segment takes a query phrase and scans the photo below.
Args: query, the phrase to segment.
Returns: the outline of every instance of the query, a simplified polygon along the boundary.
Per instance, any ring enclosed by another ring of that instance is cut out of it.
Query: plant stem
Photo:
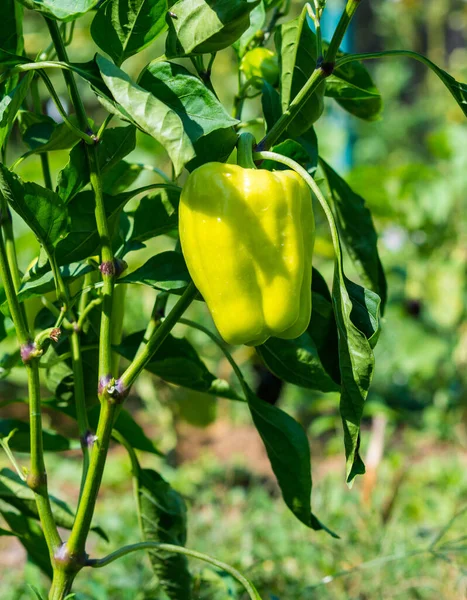
[[[27,480],[29,486],[33,489],[40,519],[51,557],[53,559],[54,554],[62,542],[55,523],[48,494],[47,485],[47,479],[43,454],[42,431],[41,408],[39,371],[38,360],[33,358],[27,366],[29,401],[31,452],[31,465]]]
[[[355,12],[360,4],[361,0],[348,0],[338,25],[334,33],[324,60],[314,71],[308,80],[289,105],[282,115],[256,147],[257,152],[269,149],[280,137],[286,130],[292,120],[305,104],[321,83],[332,74],[337,53],[345,33]]]
[[[246,590],[251,600],[262,600],[253,584],[237,570],[229,565],[218,560],[210,556],[181,546],[147,541],[123,547],[116,551],[101,559],[88,560],[87,565],[94,568],[98,568],[103,567],[120,558],[132,552],[140,550],[157,549],[168,552],[177,554],[181,554],[204,561],[230,574],[242,584]]]
[[[3,231],[6,256],[9,271],[12,277],[15,293],[18,293],[21,283],[21,276],[18,265],[16,249],[13,228],[12,217],[7,202],[2,194],[0,194],[0,224]],[[26,324],[26,315],[23,304],[21,306],[24,320]]]
[[[76,411],[80,442],[83,455],[83,461],[80,491],[82,493],[89,466],[89,447],[87,437],[90,430],[89,425],[86,406],[82,357],[81,353],[80,332],[78,327],[72,333],[70,342],[71,348],[74,379],[74,400]]]
[[[72,530],[67,545],[68,555],[81,557],[84,553],[86,540],[89,532],[104,469],[111,436],[115,413],[118,405],[114,402],[112,402],[104,395],[101,404],[101,409],[95,442],[92,449],[87,477],[83,487],[81,497]]]
[[[142,351],[137,355],[121,377],[120,381],[124,388],[128,389],[134,382],[138,376],[149,362],[155,353],[160,347],[181,316],[195,298],[198,292],[192,281],[188,286],[183,294],[168,315],[155,330],[153,334],[148,340],[146,345]]]
[[[52,191],[53,187],[48,156],[47,151],[39,154],[40,158],[43,176],[45,186]],[[38,75],[33,77],[31,84],[31,92],[33,103],[33,108],[36,113],[41,113],[41,105],[38,82]]]

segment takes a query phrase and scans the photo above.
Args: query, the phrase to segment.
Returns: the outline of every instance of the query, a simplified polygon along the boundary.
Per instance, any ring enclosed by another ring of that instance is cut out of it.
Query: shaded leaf
[[[177,492],[154,470],[138,468],[136,473],[138,509],[143,536],[144,540],[162,543],[167,543],[182,546],[186,543],[187,530],[186,519],[186,505],[181,495]],[[157,576],[162,587],[170,600],[188,600],[192,599],[191,588],[191,577],[186,556],[179,554],[172,554],[159,550],[150,550],[148,553],[154,572]]]
[[[282,111],[281,98],[279,92],[272,87],[267,81],[263,80],[262,89],[262,94],[261,99],[263,112],[266,123],[266,131],[269,131],[279,119],[282,115]]]
[[[52,272],[50,271],[43,275],[26,281],[22,285],[18,294],[18,298],[21,302],[33,297],[41,296],[51,291],[55,291],[55,284]],[[75,280],[94,270],[94,266],[84,263],[75,263],[60,267],[61,274],[64,281],[69,284]]]
[[[25,482],[19,478],[17,474],[9,469],[4,468],[0,472],[0,499],[17,509],[23,516],[39,520],[39,515],[33,493]],[[74,516],[72,511],[66,503],[50,494],[51,506],[55,521],[58,526],[69,530],[73,527]],[[108,542],[108,537],[102,529],[98,527],[94,527],[90,529]]]
[[[72,147],[81,139],[64,123],[57,123],[48,116],[21,110],[18,114],[18,122],[23,141],[31,150],[23,155],[24,158],[32,154],[67,149]],[[74,117],[72,115],[69,120],[74,121]]]
[[[328,529],[311,513],[311,496],[312,486],[309,443],[306,434],[301,425],[285,412],[250,393],[248,397],[248,403],[254,423],[264,443],[271,465],[280,487],[285,502],[296,517],[307,526],[316,530],[324,529],[334,537],[338,537]]]
[[[369,121],[373,121],[380,118],[383,106],[381,95],[364,65],[358,61],[351,61],[335,69],[330,77],[326,79],[325,95],[334,98],[338,104],[348,112],[358,117]],[[345,54],[339,53],[338,58]]]
[[[142,50],[154,41],[158,35],[162,33],[167,26],[165,19],[167,8],[167,0],[106,0],[99,8],[91,25],[91,35],[96,44],[113,59],[118,66],[128,58]]]
[[[107,194],[118,194],[123,192],[135,182],[143,169],[140,165],[121,160],[103,174],[102,181],[103,191]]]
[[[12,431],[17,430],[9,441],[9,446],[13,451],[30,453],[30,428],[28,423],[15,419],[0,419],[0,437],[3,438],[8,436]],[[43,430],[43,442],[45,451],[64,451],[70,448],[69,440],[63,436],[54,432]]]
[[[142,266],[131,273],[118,280],[118,283],[137,283],[147,285],[155,289],[165,291],[172,291],[177,290],[180,292],[184,290],[191,280],[182,254],[174,251],[167,251],[158,254],[152,257]]]
[[[48,548],[44,536],[40,527],[33,519],[27,518],[14,512],[6,510],[0,510],[0,513],[26,550],[28,554],[28,558],[42,570],[48,577],[52,578],[52,568]]]
[[[387,294],[387,285],[384,271],[379,256],[377,246],[377,237],[370,211],[366,206],[363,198],[354,192],[350,187],[325,161],[321,160],[321,165],[329,187],[332,206],[340,236],[344,243],[365,282],[380,296],[383,310],[386,302]]]
[[[266,11],[264,2],[262,0],[250,13],[250,25],[237,42],[233,46],[239,57],[241,59],[248,49],[249,44],[254,40],[255,36],[264,26],[266,22]]]
[[[101,176],[105,179],[116,165],[127,155],[134,150],[136,143],[136,128],[132,125],[123,127],[107,128],[104,132],[100,140],[98,147],[98,159]],[[89,183],[89,168],[86,156],[84,142],[74,147],[70,154],[68,163],[59,174],[57,184],[57,192],[66,203],[86,185]]]
[[[269,369],[278,377],[288,382],[305,388],[319,390],[323,392],[339,391],[339,366],[337,340],[337,332],[330,295],[327,286],[318,271],[313,269],[312,285],[313,289],[312,300],[312,315],[307,331],[297,338],[292,340],[284,340],[276,338],[271,338],[265,343],[256,348],[258,354]]]
[[[282,110],[286,110],[295,97],[306,83],[317,66],[316,45],[316,38],[307,21],[306,8],[304,8],[300,16],[281,25],[276,31],[275,42],[280,61],[281,72],[280,87]],[[322,82],[288,126],[288,130],[292,138],[304,133],[319,117],[324,109],[323,96],[326,82]]]
[[[103,80],[108,87],[118,105],[115,112],[124,118],[128,118],[142,130],[156,139],[166,150],[174,165],[176,177],[178,176],[185,164],[196,155],[190,140],[184,129],[181,119],[175,112],[140,86],[133,82],[128,75],[102,56],[97,55],[96,60]],[[121,106],[124,112],[120,111]]]
[[[32,230],[49,255],[53,254],[54,248],[58,242],[66,237],[68,230],[68,216],[66,208],[59,196],[52,191],[31,182],[23,182],[18,176],[7,169],[4,165],[0,164],[0,190],[10,205],[21,217]]]
[[[129,213],[133,218],[133,227],[131,233],[131,240],[142,242],[172,230],[176,228],[178,224],[178,206],[180,197],[180,193],[175,190],[161,190],[156,193],[142,198],[137,209],[133,212]]]
[[[0,147],[2,147],[10,131],[19,110],[28,92],[34,74],[31,72],[25,75],[14,87],[10,80],[0,85]],[[13,78],[13,84],[18,78]]]
[[[228,384],[225,380],[219,379],[211,374],[191,344],[184,338],[177,338],[169,335],[155,354],[145,369],[156,375],[167,382],[198,391],[221,397],[237,400],[242,400]],[[140,331],[132,334],[125,338],[121,344],[114,349],[129,360],[133,359],[144,338],[144,332]]]

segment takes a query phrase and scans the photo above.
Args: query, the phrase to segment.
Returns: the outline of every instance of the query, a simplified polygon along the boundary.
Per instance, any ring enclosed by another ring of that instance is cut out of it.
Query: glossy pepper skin
[[[292,339],[302,334],[308,326],[311,314],[311,289],[312,257],[315,228],[310,191],[306,183],[294,171],[279,171],[273,172],[217,163],[207,163],[191,173],[182,191],[179,209],[180,237],[183,253],[191,276],[205,300],[220,334],[229,344],[245,344],[254,346],[264,343],[270,336]]]

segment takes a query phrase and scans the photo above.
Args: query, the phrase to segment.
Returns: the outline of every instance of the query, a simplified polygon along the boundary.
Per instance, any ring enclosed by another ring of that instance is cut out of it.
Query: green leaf
[[[136,241],[143,242],[156,236],[164,234],[176,228],[178,224],[178,206],[180,197],[180,193],[175,190],[161,190],[156,193],[142,198],[137,209],[133,212],[129,213],[133,218],[133,226],[131,234],[131,240]]]
[[[314,164],[315,156],[310,156],[309,154],[302,144],[294,140],[287,139],[271,148],[271,151],[282,155],[291,158],[305,168],[309,172],[314,172],[316,169],[316,165]],[[264,160],[261,167],[272,171],[275,170],[287,170],[286,166],[271,160]]]
[[[109,128],[104,131],[98,146],[98,160],[100,172],[105,181],[105,177],[109,175],[112,169],[126,156],[135,149],[136,141],[136,128],[132,125],[123,127]],[[69,161],[59,174],[57,185],[57,192],[66,203],[86,185],[89,183],[89,170],[84,143],[80,143],[70,152]]]
[[[99,0],[18,0],[26,7],[41,13],[49,18],[65,21],[70,21],[76,19],[88,12],[98,4]]]
[[[23,283],[18,294],[19,301],[22,302],[30,298],[41,296],[47,293],[55,290],[55,284],[52,272],[48,271],[48,272],[36,278],[30,279]],[[64,281],[69,284],[75,280],[94,270],[93,266],[83,263],[76,263],[60,267],[61,274]]]
[[[61,123],[57,124],[54,120],[47,116],[22,110],[18,114],[18,118],[19,128],[24,142],[31,150],[24,154],[23,159],[33,154],[66,149],[73,147],[80,139],[65,123]],[[69,120],[74,121],[75,119],[72,115]]]
[[[281,74],[280,84],[282,111],[286,110],[292,101],[311,76],[317,65],[316,44],[316,36],[311,30],[306,17],[306,8],[304,8],[300,16],[293,20],[283,24],[277,29],[275,39],[276,46],[280,60]],[[308,130],[321,115],[324,107],[323,98],[325,86],[323,81],[290,124],[288,128],[290,136],[295,138]]]
[[[155,40],[167,27],[165,19],[167,8],[167,0],[107,0],[99,8],[91,25],[91,34],[95,43],[112,58],[115,63],[119,66],[128,58],[141,51]]]
[[[379,297],[348,280],[343,271],[340,248],[336,261],[332,294],[334,309],[339,335],[339,360],[341,376],[341,394],[340,409],[344,430],[344,441],[347,463],[347,480],[349,484],[357,474],[362,474],[366,471],[363,462],[359,454],[360,438],[360,424],[363,413],[363,409],[374,371],[374,358],[370,341],[373,335],[378,332],[371,329],[372,321],[379,322]],[[368,312],[365,320],[361,319],[357,327],[352,318],[356,305],[362,306],[362,299],[366,298],[373,294],[374,302],[370,305],[376,308],[376,312],[370,319]],[[362,331],[363,325],[368,328],[366,332]]]
[[[68,234],[68,216],[66,208],[61,199],[56,193],[31,182],[23,182],[18,176],[7,169],[4,165],[0,164],[0,191],[11,206],[32,230],[46,251],[48,255],[53,255],[55,246]]]
[[[123,192],[136,181],[143,169],[140,165],[121,160],[104,173],[102,180],[103,191],[107,194],[119,194]]]
[[[68,209],[70,220],[69,235],[57,245],[56,252],[57,264],[65,265],[83,260],[99,253],[100,242],[95,217],[95,199],[94,192],[85,190],[81,192],[72,198],[68,205]],[[104,205],[111,236],[116,230],[120,214],[127,202],[134,196],[134,192],[125,192],[117,195],[110,195],[104,194]]]
[[[15,87],[12,87],[10,80],[0,85],[0,147],[2,147],[10,131],[19,110],[29,90],[33,74],[31,71],[23,77]]]
[[[155,471],[138,467],[136,473],[138,510],[144,540],[183,546],[186,542],[187,531],[186,516],[186,505],[181,495],[177,492]],[[191,600],[191,577],[186,556],[179,554],[172,554],[158,550],[150,550],[148,553],[154,572],[158,578],[161,586],[171,600]]]
[[[182,254],[174,251],[167,251],[158,254],[152,257],[142,266],[131,273],[118,280],[118,283],[136,283],[150,286],[157,290],[168,291],[173,291],[177,290],[180,294],[187,286],[191,280]]]
[[[111,92],[118,106],[108,107],[123,118],[128,119],[142,130],[156,139],[166,150],[174,165],[175,175],[178,176],[187,162],[194,158],[195,154],[191,141],[184,130],[183,123],[177,113],[168,107],[162,102],[140,86],[133,82],[127,74],[102,56],[97,55],[96,60],[103,80]]]
[[[1,510],[0,513],[9,526],[16,535],[28,554],[28,558],[35,564],[50,578],[52,578],[52,567],[50,561],[50,557],[47,545],[42,531],[37,522],[29,518],[25,518],[20,514],[11,511]]]
[[[17,537],[17,534],[9,530],[3,529],[5,528],[0,528],[0,537],[10,536]]]
[[[30,584],[28,584],[28,586],[34,594],[36,600],[45,600],[45,598],[44,598],[36,587]]]
[[[350,61],[355,61],[389,57],[408,57],[417,60],[430,68],[439,78],[447,88],[454,98],[465,115],[467,116],[467,84],[458,81],[448,73],[424,56],[415,52],[404,50],[392,50],[388,51],[364,54],[347,55],[337,61],[336,66],[339,69]]]
[[[216,396],[237,400],[241,399],[228,384],[225,380],[216,378],[206,367],[191,344],[184,338],[176,338],[169,335],[146,367],[148,371],[170,383]],[[129,360],[133,359],[144,338],[144,332],[140,331],[132,334],[125,338],[121,344],[115,348],[117,352]]]
[[[209,568],[205,568],[201,572],[197,572],[194,577],[193,584],[193,590],[196,600],[238,600],[239,596],[237,592],[237,583],[231,575],[222,571],[215,571]]]
[[[380,296],[383,311],[387,297],[387,285],[384,271],[379,256],[377,246],[377,236],[370,212],[366,206],[363,198],[354,192],[350,187],[325,161],[321,159],[321,165],[329,187],[332,206],[340,236],[348,250],[350,255],[366,284]]]
[[[17,430],[9,441],[9,445],[12,451],[30,453],[30,428],[28,423],[15,419],[0,419],[0,437],[3,438],[8,436],[13,430]],[[61,435],[51,431],[43,430],[43,437],[44,450],[49,451],[58,452],[68,450],[70,446],[68,439]]]
[[[312,485],[310,461],[310,447],[305,431],[292,417],[280,409],[261,400],[252,393],[248,397],[248,403],[255,426],[263,440],[271,465],[280,487],[285,502],[296,517],[307,526],[316,530],[324,529],[334,537],[338,537],[323,525],[311,512],[311,497]]]
[[[367,70],[360,61],[353,61],[334,69],[333,74],[326,79],[325,95],[335,99],[340,106],[350,113],[364,120],[373,121],[380,118],[383,106],[382,99],[380,93]],[[344,54],[339,53],[338,58]]]
[[[201,80],[182,66],[174,63],[162,61],[153,61],[143,72],[139,80],[140,85],[177,114],[182,121],[184,129],[193,144],[198,158],[197,165],[214,160],[219,162],[218,149],[219,144],[213,134],[217,131],[217,137],[221,140],[222,154],[228,156],[232,151],[235,145],[237,137],[234,131],[226,132],[225,129],[231,129],[238,121],[230,116],[214,94],[208,90]],[[209,143],[204,147],[205,152],[201,152],[196,143],[206,136],[209,136]],[[225,148],[225,140],[230,144],[229,148]]]
[[[22,27],[23,15],[23,8],[14,0],[2,0],[2,26],[0,29],[0,48],[11,53],[21,55],[24,49],[24,44]]]
[[[180,0],[171,6],[170,13],[167,17],[169,28],[166,44],[166,56],[170,58],[196,54],[213,53],[232,45],[250,27],[250,12],[259,4],[260,0],[202,0]]]
[[[39,515],[34,495],[26,483],[14,472],[9,469],[5,468],[0,471],[0,500],[1,500],[16,508],[20,513],[26,517],[39,520]],[[73,512],[65,502],[50,494],[51,505],[54,518],[57,526],[70,530],[73,526],[74,518]],[[103,539],[108,541],[108,537],[102,529],[98,527],[94,527],[91,529]]]
[[[269,83],[264,80],[263,82],[261,99],[263,112],[266,123],[266,131],[269,131],[282,115],[281,96]]]
[[[264,26],[266,22],[266,11],[264,1],[263,0],[250,12],[250,25],[237,42],[233,46],[239,57],[241,59],[248,49],[249,44],[253,41],[258,31],[260,31]]]
[[[305,388],[318,390],[324,392],[339,391],[339,367],[336,324],[333,313],[331,298],[325,282],[319,272],[313,269],[312,286],[313,287],[311,320],[306,332],[294,340],[284,340],[276,338],[271,338],[264,344],[256,348],[258,354],[269,369],[278,377],[288,382]]]

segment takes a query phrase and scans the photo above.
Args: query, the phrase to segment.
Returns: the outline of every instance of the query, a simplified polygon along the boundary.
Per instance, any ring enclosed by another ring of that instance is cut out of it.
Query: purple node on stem
[[[112,377],[109,373],[109,375],[106,375],[99,378],[98,389],[98,395],[100,396],[104,393],[112,379]]]
[[[37,348],[35,343],[31,341],[27,343],[22,345],[20,351],[21,358],[23,362],[25,364],[29,362],[32,358],[36,357],[37,353]]]

